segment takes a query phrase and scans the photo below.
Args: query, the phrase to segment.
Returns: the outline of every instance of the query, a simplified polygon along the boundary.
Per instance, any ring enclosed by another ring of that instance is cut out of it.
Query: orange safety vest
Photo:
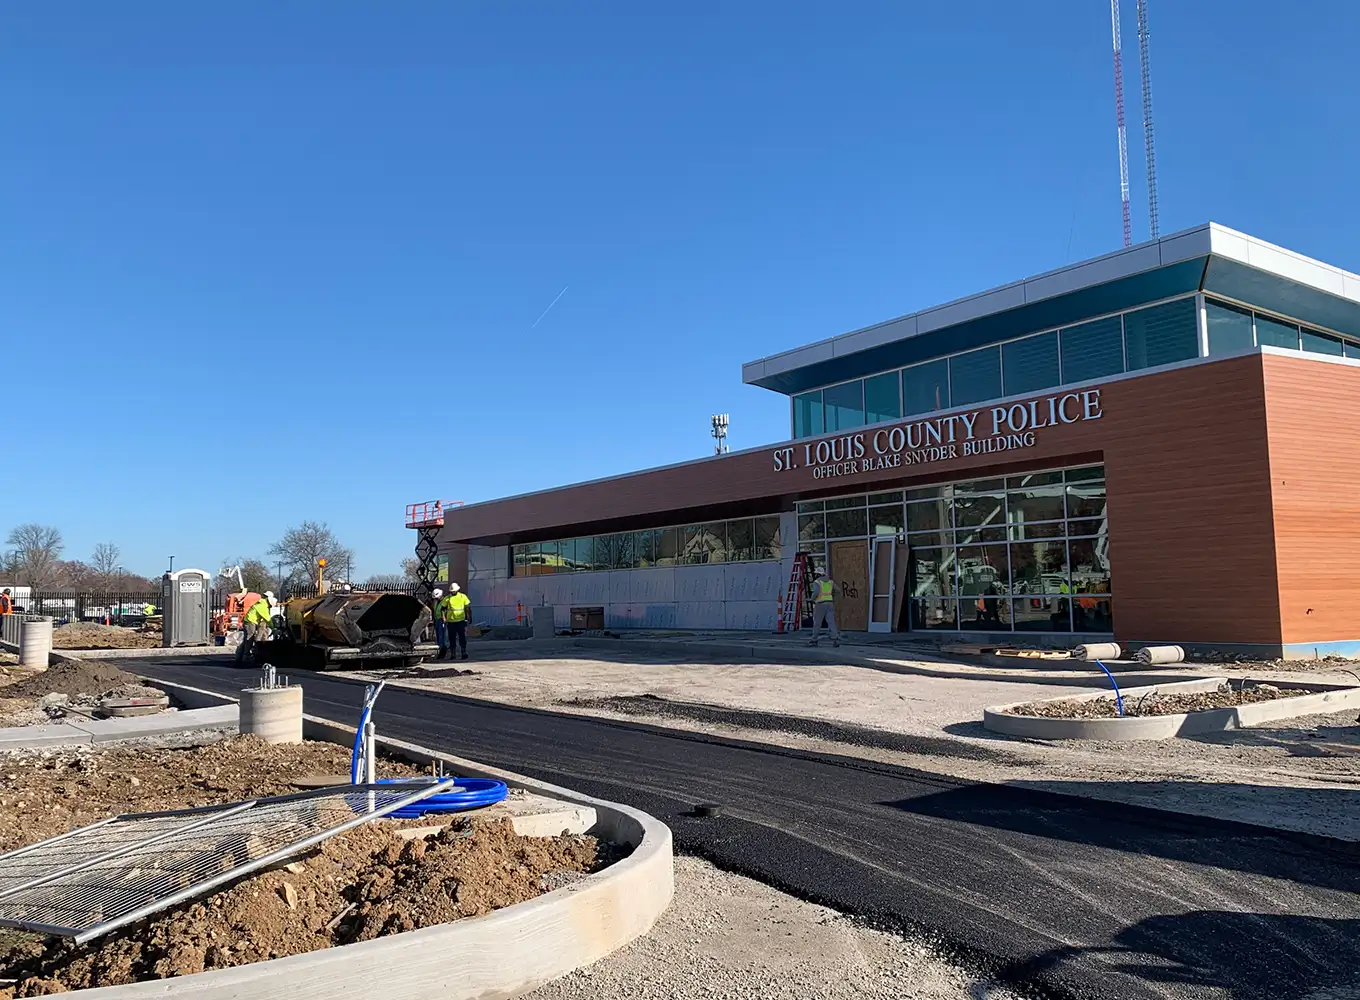
[[[7,615],[12,613],[12,600],[10,596],[6,594],[0,594],[0,615]]]

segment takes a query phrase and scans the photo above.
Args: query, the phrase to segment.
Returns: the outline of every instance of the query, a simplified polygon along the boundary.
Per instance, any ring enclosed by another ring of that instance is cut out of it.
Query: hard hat
[[[442,597],[444,593],[442,589],[436,588],[433,591],[433,597]]]
[[[450,584],[450,590],[453,594],[459,592],[460,588],[459,584],[455,582]]]
[[[275,596],[274,592],[271,590],[267,590],[264,595],[267,598],[272,602]]]

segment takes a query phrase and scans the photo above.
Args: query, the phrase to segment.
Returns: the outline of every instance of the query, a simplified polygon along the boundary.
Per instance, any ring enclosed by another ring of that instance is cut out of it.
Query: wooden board
[[[832,542],[829,548],[830,574],[837,587],[835,612],[839,629],[849,631],[867,631],[868,625],[869,578],[868,573],[868,548],[866,540]]]

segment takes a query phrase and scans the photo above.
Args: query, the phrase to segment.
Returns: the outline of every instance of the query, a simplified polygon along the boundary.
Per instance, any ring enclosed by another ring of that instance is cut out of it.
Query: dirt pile
[[[155,648],[161,645],[162,639],[159,631],[141,631],[127,627],[85,622],[73,622],[53,628],[52,643],[54,649],[112,649]]]
[[[0,689],[0,694],[7,698],[35,698],[54,693],[70,695],[99,695],[119,687],[130,685],[141,686],[137,677],[112,665],[98,661],[79,660],[58,662],[41,673],[28,675]]]
[[[0,976],[18,981],[11,992],[0,989],[0,997],[27,997],[169,977],[234,966],[366,940],[482,914],[541,895],[546,878],[559,873],[585,873],[598,868],[597,842],[591,837],[525,838],[515,834],[509,820],[452,825],[430,840],[402,841],[389,826],[367,825],[323,843],[316,855],[279,870],[249,877],[215,896],[177,909],[83,947],[28,941],[0,957]]]
[[[291,782],[302,777],[349,774],[350,752],[339,745],[312,742],[274,747],[251,735],[186,749],[61,747],[0,756],[0,852],[9,851],[115,814],[196,807],[298,791]],[[379,774],[384,777],[414,776],[419,770],[399,762],[379,760]]]
[[[1270,684],[1249,682],[1235,686],[1225,681],[1216,690],[1200,692],[1160,694],[1155,691],[1139,697],[1123,696],[1124,717],[1163,716],[1247,705],[1306,693],[1281,688]],[[1008,710],[1010,714],[1050,718],[1077,719],[1114,718],[1119,716],[1118,706],[1113,696],[1084,701],[1069,700],[1021,705]]]

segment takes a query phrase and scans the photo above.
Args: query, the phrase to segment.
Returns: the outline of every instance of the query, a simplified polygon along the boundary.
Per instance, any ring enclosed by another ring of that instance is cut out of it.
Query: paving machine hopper
[[[328,664],[362,661],[387,661],[391,665],[414,666],[437,651],[437,646],[419,641],[433,618],[429,609],[416,597],[400,593],[346,591],[305,598],[292,598],[285,603],[282,615],[275,619],[274,639],[256,645],[252,656],[257,664],[268,662],[280,668],[324,669]]]

